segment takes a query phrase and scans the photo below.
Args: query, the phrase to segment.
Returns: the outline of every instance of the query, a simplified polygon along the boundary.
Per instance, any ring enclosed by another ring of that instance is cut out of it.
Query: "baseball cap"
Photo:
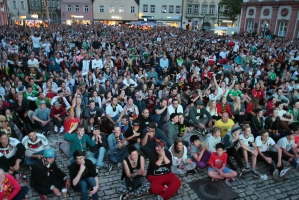
[[[46,149],[44,152],[44,157],[47,158],[56,158],[56,154],[54,150],[55,149]]]

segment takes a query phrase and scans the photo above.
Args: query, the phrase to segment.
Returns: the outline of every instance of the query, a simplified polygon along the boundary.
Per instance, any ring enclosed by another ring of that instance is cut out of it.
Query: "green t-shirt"
[[[233,88],[232,90],[230,90],[227,96],[227,99],[228,101],[231,100],[230,95],[232,95],[234,97],[241,96],[243,93],[239,90],[235,91]]]

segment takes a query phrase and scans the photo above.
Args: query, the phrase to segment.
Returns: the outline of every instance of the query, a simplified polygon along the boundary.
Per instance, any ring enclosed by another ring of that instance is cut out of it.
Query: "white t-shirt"
[[[29,157],[30,156],[35,153],[37,153],[44,150],[48,147],[49,144],[47,138],[43,135],[39,133],[36,133],[36,137],[37,137],[36,141],[32,142],[28,136],[25,136],[22,141],[22,143],[25,147],[26,150],[25,155]]]
[[[255,143],[257,147],[261,149],[261,152],[265,152],[270,150],[271,146],[272,147],[276,144],[274,140],[270,137],[269,136],[266,142],[262,142],[261,137],[262,136],[257,136],[255,140]]]
[[[41,37],[37,37],[31,36],[32,41],[33,45],[33,48],[40,48],[40,43]]]
[[[10,136],[9,141],[9,145],[8,143],[7,147],[0,148],[0,157],[4,156],[8,159],[9,159],[15,155],[17,151],[17,146],[20,142],[20,141],[14,138],[11,138]]]
[[[109,117],[114,117],[121,113],[123,110],[122,105],[121,107],[118,103],[116,106],[116,108],[114,112],[112,105],[111,107],[111,104],[109,104],[106,108],[106,114],[108,114],[111,116]]]
[[[249,144],[250,143],[254,143],[254,136],[251,134],[247,139],[244,135],[244,133],[242,133],[241,135],[240,133],[239,140],[241,140],[246,146],[250,147]]]
[[[284,138],[279,139],[277,143],[278,146],[282,148],[284,148],[288,151],[289,151],[293,148],[295,144],[294,140],[292,140],[289,142],[288,143],[287,137],[282,137]]]
[[[282,116],[288,112],[284,110],[278,110],[278,116],[280,117],[284,117]]]

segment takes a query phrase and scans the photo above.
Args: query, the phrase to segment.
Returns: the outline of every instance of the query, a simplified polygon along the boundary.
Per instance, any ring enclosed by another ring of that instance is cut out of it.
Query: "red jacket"
[[[52,118],[56,118],[53,116],[59,114],[60,116],[65,115],[66,115],[66,111],[64,107],[60,106],[59,110],[58,108],[57,110],[54,106],[51,108],[50,117]]]
[[[10,200],[13,200],[19,192],[20,192],[21,188],[19,184],[15,179],[14,177],[9,174],[5,174],[4,185],[4,189],[1,193],[0,191],[0,199],[8,198],[6,199]]]
[[[252,97],[255,97],[259,99],[260,100],[262,100],[265,95],[264,91],[262,91],[264,90],[260,88],[258,91],[255,87],[252,91]]]
[[[216,104],[217,112],[218,116],[219,114],[223,114],[223,112],[222,112],[220,103],[218,103]],[[228,104],[226,104],[226,112],[230,113],[228,114],[232,116],[233,115],[231,109],[230,105]]]

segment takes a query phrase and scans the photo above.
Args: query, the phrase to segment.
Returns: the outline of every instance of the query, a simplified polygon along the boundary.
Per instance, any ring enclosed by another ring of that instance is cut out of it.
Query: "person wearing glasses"
[[[92,200],[97,200],[99,199],[98,194],[99,185],[98,178],[95,168],[93,164],[89,159],[85,159],[85,152],[80,150],[76,150],[73,154],[73,158],[75,161],[69,168],[72,187],[75,191],[80,192],[82,197],[82,200],[89,200],[89,195],[92,196]]]
[[[43,159],[38,160],[37,164],[32,166],[31,175],[30,185],[37,191],[39,195],[42,200],[46,200],[48,195],[53,193],[56,197],[61,195],[61,189],[65,187],[68,188],[70,185],[70,180],[66,174],[58,167],[55,161],[56,155],[54,149],[46,149],[43,154]]]
[[[149,164],[147,172],[147,179],[151,184],[150,192],[158,195],[158,200],[166,200],[171,198],[179,189],[181,185],[181,181],[171,172],[171,168],[173,164],[172,161],[172,156],[170,152],[166,150],[165,149],[166,145],[165,141],[157,139],[155,141],[155,151],[152,152],[149,157]]]

